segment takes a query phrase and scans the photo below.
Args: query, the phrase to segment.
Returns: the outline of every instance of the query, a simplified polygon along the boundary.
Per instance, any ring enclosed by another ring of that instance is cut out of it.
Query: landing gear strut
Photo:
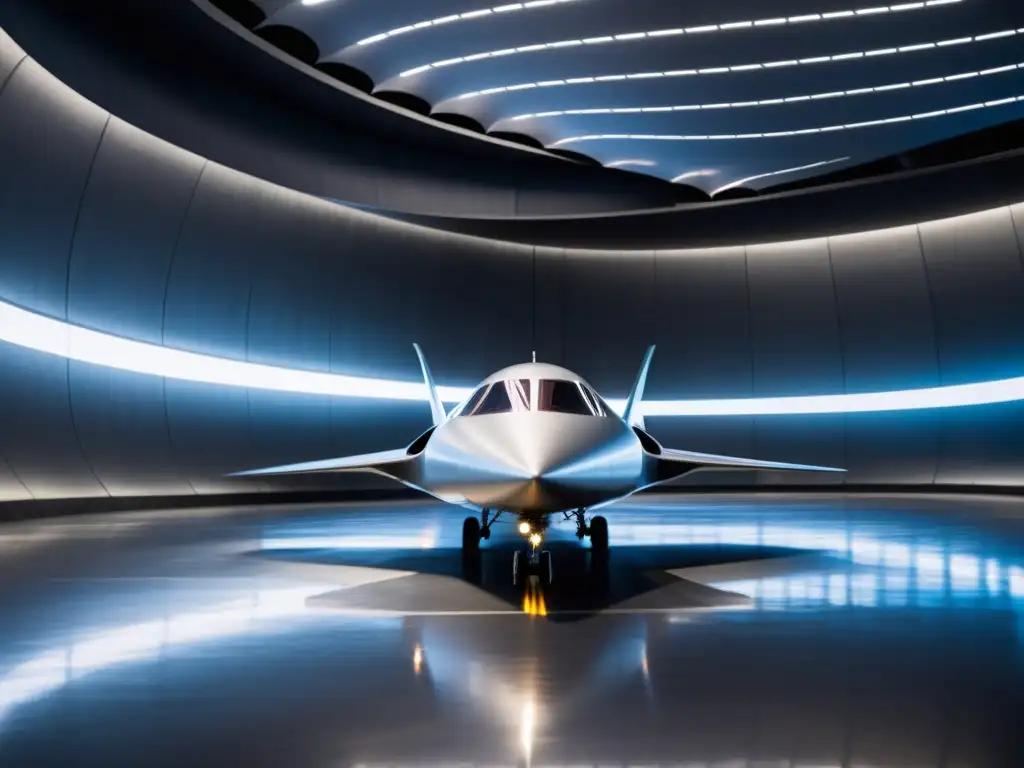
[[[546,527],[546,520],[537,521],[521,517],[518,527],[519,532],[526,540],[529,547],[525,550],[518,550],[513,553],[512,573],[514,586],[524,586],[530,577],[536,577],[541,587],[549,586],[553,578],[553,569],[551,552],[542,548],[543,542],[543,534]]]
[[[587,522],[585,508],[580,508],[571,513],[564,513],[567,520],[571,518],[575,519],[576,525],[576,537],[581,540],[587,537],[591,538],[591,551],[598,555],[606,555],[608,551],[608,529],[607,520],[602,516],[594,516]]]

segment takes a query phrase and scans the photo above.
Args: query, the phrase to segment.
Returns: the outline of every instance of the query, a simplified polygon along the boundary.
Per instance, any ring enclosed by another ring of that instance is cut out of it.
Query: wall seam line
[[[23,53],[22,57],[17,62],[10,72],[0,84],[0,95],[4,91],[24,62],[30,59],[27,53]]]
[[[91,183],[91,179],[113,115],[108,112],[92,156],[77,206],[68,252],[65,274],[64,320],[70,323],[70,282],[73,260],[82,213]],[[65,362],[65,372],[67,388],[67,401],[72,429],[80,453],[90,472],[108,497],[114,496],[100,477],[87,454],[79,432],[72,396],[71,371],[72,361],[69,357]]]
[[[1011,228],[1013,229],[1020,261],[1021,261],[1022,269],[1024,269],[1024,245],[1022,245],[1020,234],[1017,223],[1016,217],[1014,213],[1014,206],[1007,206],[1010,215],[1011,223]]]
[[[836,323],[839,337],[839,353],[843,392],[845,395],[848,391],[847,369],[845,354],[845,341],[838,289],[834,267],[830,236],[825,238],[831,283],[832,284]],[[843,466],[848,463],[849,453],[847,421],[849,414],[841,414],[842,432]],[[848,473],[844,473],[839,485],[846,485],[848,481]]]
[[[28,53],[23,53],[10,72],[0,84],[0,95],[2,95],[7,86],[11,81],[23,63],[29,59]],[[36,496],[25,482],[21,478],[6,457],[2,456],[0,459],[9,470],[14,478],[19,483],[30,498],[34,500]]]
[[[929,301],[930,315],[933,334],[933,343],[935,352],[936,372],[939,386],[943,385],[943,380],[938,325],[931,279],[920,225],[916,223],[914,227],[917,237],[922,266]],[[936,486],[938,476],[944,436],[944,420],[941,414],[936,427],[937,434],[935,450],[935,463],[931,485]]]
[[[755,397],[755,358],[751,282],[749,268],[749,246],[743,245],[744,265],[744,277],[746,300],[746,328],[749,358],[750,388],[750,396]],[[758,457],[758,425],[756,416],[751,416],[751,456]],[[754,486],[762,485],[760,474],[755,472],[753,483]]]
[[[185,227],[192,210],[193,204],[209,163],[209,159],[204,159],[188,200],[174,240],[166,274],[161,314],[161,325],[160,329],[161,347],[166,344],[166,325],[167,307],[171,278]],[[193,494],[199,494],[187,472],[183,472],[177,460],[178,454],[174,441],[170,421],[167,391],[167,378],[162,376],[161,385],[163,396],[163,406],[167,436],[176,470],[192,490]]]

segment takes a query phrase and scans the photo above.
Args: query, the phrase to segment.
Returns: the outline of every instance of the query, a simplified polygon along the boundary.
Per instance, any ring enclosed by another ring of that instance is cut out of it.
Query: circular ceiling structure
[[[605,165],[696,187],[713,196],[733,190],[763,189],[832,173],[1024,117],[1024,7],[992,0],[925,0],[887,5],[864,0],[785,0],[770,4],[741,0],[723,4],[682,4],[648,0],[539,0],[493,5],[484,0],[438,0],[427,5],[413,0],[252,0],[258,11],[247,17],[255,32],[324,70],[347,73],[342,79],[392,103],[416,103],[418,112],[553,150],[581,152]]]

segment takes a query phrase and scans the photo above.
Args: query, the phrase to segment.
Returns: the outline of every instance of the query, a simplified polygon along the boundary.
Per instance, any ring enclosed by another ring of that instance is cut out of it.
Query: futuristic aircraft
[[[464,557],[470,560],[479,556],[480,540],[490,538],[491,527],[503,514],[516,515],[519,530],[530,548],[513,556],[513,581],[520,582],[526,574],[538,574],[543,582],[551,580],[551,555],[541,547],[551,514],[575,520],[578,539],[589,537],[593,556],[603,556],[608,551],[608,525],[604,516],[587,516],[590,512],[642,490],[699,470],[780,470],[842,472],[835,468],[719,456],[665,448],[646,431],[640,405],[655,346],[649,348],[620,417],[583,378],[564,368],[536,362],[514,365],[486,377],[466,400],[446,414],[421,348],[414,344],[429,396],[434,425],[402,449],[246,471],[236,476],[288,475],[358,471],[381,474],[439,499],[480,513],[464,520],[462,543]]]

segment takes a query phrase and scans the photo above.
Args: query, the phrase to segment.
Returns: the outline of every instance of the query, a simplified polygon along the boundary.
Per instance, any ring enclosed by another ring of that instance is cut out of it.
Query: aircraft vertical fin
[[[642,400],[648,372],[656,346],[651,344],[646,353],[641,368],[627,400],[623,415],[623,419],[627,424],[645,429],[644,419],[639,407]]]
[[[447,418],[447,413],[439,396],[435,385],[427,362],[421,348],[417,342],[413,344],[422,370],[424,381],[428,389],[431,411],[434,425],[438,426],[445,422]]]

